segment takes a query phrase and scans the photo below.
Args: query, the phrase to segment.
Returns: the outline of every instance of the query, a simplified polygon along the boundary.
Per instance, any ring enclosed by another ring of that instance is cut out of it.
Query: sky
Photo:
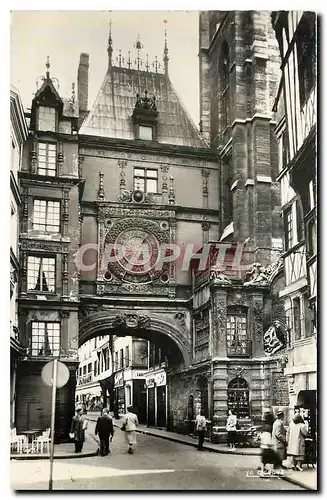
[[[50,75],[59,79],[59,92],[62,97],[71,96],[72,82],[77,83],[77,69],[81,52],[89,53],[89,110],[94,101],[104,78],[108,62],[107,50],[109,25],[111,18],[113,45],[114,50],[121,49],[123,55],[127,56],[129,50],[136,52],[133,46],[139,34],[143,47],[140,56],[148,54],[151,61],[157,56],[162,63],[164,44],[164,29],[167,28],[169,56],[169,71],[170,79],[196,125],[199,123],[199,99],[198,36],[199,16],[198,11],[84,11],[13,10],[11,14],[10,47],[10,79],[12,84],[19,89],[24,108],[30,108],[33,95],[36,91],[36,79],[45,74],[46,57],[50,57]]]

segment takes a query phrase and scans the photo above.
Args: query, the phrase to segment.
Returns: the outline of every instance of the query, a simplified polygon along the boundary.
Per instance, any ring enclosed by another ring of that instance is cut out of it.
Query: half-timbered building
[[[279,293],[285,300],[285,310],[289,333],[286,368],[284,372],[288,378],[291,409],[298,405],[311,410],[312,430],[314,432],[316,416],[317,364],[317,327],[316,323],[317,307],[317,213],[316,121],[317,105],[316,62],[317,46],[315,13],[306,11],[277,11],[272,14],[272,22],[279,45],[282,73],[273,109],[278,112],[278,121],[275,131],[279,145],[279,172],[278,179],[281,185],[282,214],[284,222],[284,232],[285,250],[283,255],[285,275],[285,286]]]

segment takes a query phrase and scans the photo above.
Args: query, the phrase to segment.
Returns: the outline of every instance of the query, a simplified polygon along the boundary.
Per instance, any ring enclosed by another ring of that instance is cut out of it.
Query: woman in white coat
[[[304,422],[302,418],[299,414],[296,414],[293,419],[290,423],[288,431],[288,443],[287,454],[292,457],[293,465],[293,470],[297,470],[301,471],[303,470],[301,466],[304,459],[305,451],[305,438],[308,434],[308,426]]]

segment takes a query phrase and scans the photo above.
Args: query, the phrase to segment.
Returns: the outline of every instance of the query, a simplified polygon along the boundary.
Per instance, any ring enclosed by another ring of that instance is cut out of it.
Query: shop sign
[[[144,379],[145,377],[145,371],[140,371],[134,370],[133,373],[133,379]]]
[[[151,377],[147,378],[145,383],[146,387],[150,387],[154,385],[159,386],[167,385],[166,384],[166,372],[160,372],[162,373],[153,374]]]
[[[123,376],[123,372],[115,374],[114,384],[116,386],[114,387],[123,386],[123,380],[124,380]]]

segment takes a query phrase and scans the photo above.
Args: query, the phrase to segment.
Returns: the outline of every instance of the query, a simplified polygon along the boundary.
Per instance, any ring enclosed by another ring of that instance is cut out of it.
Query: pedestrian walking
[[[122,418],[122,425],[121,429],[125,432],[125,438],[128,445],[128,453],[132,455],[134,451],[133,447],[136,443],[136,429],[138,425],[138,419],[137,415],[133,411],[133,407],[127,407],[127,412]]]
[[[102,415],[98,418],[95,429],[95,435],[99,435],[100,445],[100,449],[99,451],[101,456],[107,456],[110,452],[109,440],[113,438],[114,434],[113,420],[109,413],[107,408],[102,409]]]
[[[75,447],[75,453],[82,452],[83,444],[85,440],[85,431],[87,427],[87,421],[83,414],[83,410],[82,406],[76,406],[76,415],[73,417],[71,426],[70,435],[71,439],[74,439]]]
[[[228,445],[231,449],[232,451],[236,449],[237,431],[237,416],[233,414],[232,410],[228,410],[228,416],[226,424],[226,428],[228,439]]]
[[[278,411],[276,415],[276,419],[273,424],[272,431],[272,440],[273,448],[277,454],[279,458],[280,463],[275,465],[285,469],[287,468],[281,463],[286,459],[286,449],[287,443],[286,434],[286,430],[284,426],[284,412]]]
[[[276,452],[273,448],[272,435],[272,429],[273,425],[272,423],[273,419],[273,415],[268,411],[264,413],[262,429],[260,437],[261,459],[261,467],[257,467],[259,468],[263,474],[268,473],[267,465],[271,463],[274,467],[280,465],[280,461],[279,457]]]
[[[196,431],[198,435],[198,451],[204,450],[203,446],[205,435],[207,425],[207,421],[202,410],[200,410],[195,420],[195,423]]]
[[[303,471],[302,466],[302,462],[304,461],[305,451],[305,438],[308,434],[308,423],[304,423],[304,421],[300,414],[295,414],[294,418],[290,423],[287,436],[288,446],[287,450],[287,454],[292,457],[292,466],[293,470]]]

